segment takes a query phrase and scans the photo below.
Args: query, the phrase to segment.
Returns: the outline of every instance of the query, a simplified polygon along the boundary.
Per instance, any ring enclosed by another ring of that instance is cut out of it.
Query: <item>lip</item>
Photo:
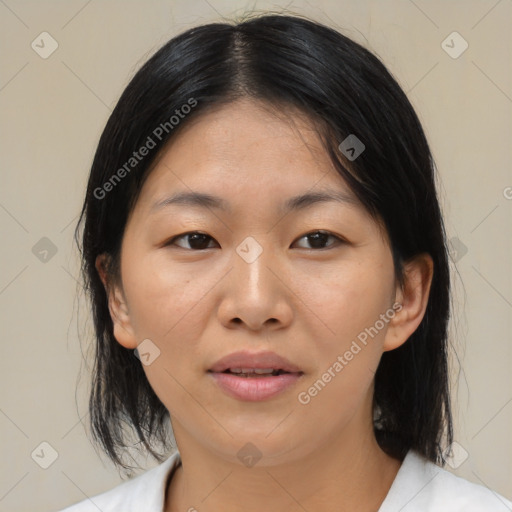
[[[300,368],[285,358],[273,352],[265,352],[253,353],[246,351],[240,351],[228,355],[217,361],[208,372],[222,391],[234,398],[244,401],[260,401],[272,398],[288,389],[299,381],[304,373]],[[230,368],[242,368],[261,369],[270,368],[287,372],[279,375],[256,377],[243,377],[223,372]]]

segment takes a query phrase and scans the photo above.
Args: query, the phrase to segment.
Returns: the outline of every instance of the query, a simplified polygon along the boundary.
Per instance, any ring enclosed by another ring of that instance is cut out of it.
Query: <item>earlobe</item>
[[[383,346],[383,351],[389,351],[397,348],[406,342],[411,335],[415,332],[424,317],[428,301],[433,275],[433,261],[431,256],[427,253],[422,253],[412,258],[404,264],[404,282],[403,287],[397,287],[396,302],[400,303],[402,307],[395,315],[388,326]]]
[[[107,295],[109,311],[113,324],[113,333],[116,340],[124,347],[130,349],[135,349],[137,345],[136,337],[132,326],[126,300],[123,293],[118,284],[113,281],[108,271],[108,264],[109,254],[102,254],[97,256],[95,266],[102,281]]]

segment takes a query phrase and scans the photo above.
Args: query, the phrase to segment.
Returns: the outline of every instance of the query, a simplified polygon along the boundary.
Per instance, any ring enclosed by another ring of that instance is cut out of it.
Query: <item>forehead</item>
[[[301,194],[310,189],[319,188],[342,192],[356,201],[355,197],[335,169],[320,140],[313,123],[300,113],[288,111],[277,111],[271,106],[245,99],[201,113],[184,126],[167,145],[159,156],[141,192],[140,200],[145,203],[163,198],[171,190],[190,191],[205,190],[214,195],[242,201],[250,196],[273,196],[277,198]]]

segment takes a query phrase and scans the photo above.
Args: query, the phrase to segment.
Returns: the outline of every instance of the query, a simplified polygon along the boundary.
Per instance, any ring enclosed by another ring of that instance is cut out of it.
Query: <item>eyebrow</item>
[[[197,192],[180,192],[176,193],[171,196],[158,201],[151,206],[150,213],[155,213],[166,207],[173,205],[184,205],[219,210],[231,213],[231,209],[229,203],[224,199],[207,193]],[[350,205],[356,205],[358,200],[340,191],[330,190],[320,190],[322,191],[309,192],[289,198],[280,205],[280,213],[287,213],[304,209],[316,204],[331,202],[335,202]]]

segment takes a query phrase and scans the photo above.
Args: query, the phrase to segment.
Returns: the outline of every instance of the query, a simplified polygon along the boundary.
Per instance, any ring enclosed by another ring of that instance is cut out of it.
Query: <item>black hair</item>
[[[99,254],[109,255],[108,272],[113,280],[119,280],[120,248],[127,219],[161,149],[181,128],[211,107],[218,107],[244,97],[262,101],[279,109],[290,107],[305,114],[318,131],[326,151],[341,176],[375,220],[379,221],[388,232],[397,280],[403,285],[404,262],[421,253],[431,254],[434,270],[426,313],[419,327],[401,347],[383,354],[376,373],[374,391],[375,435],[383,451],[400,460],[412,448],[428,459],[445,465],[443,443],[451,444],[453,437],[449,390],[447,331],[450,307],[450,281],[446,237],[436,190],[435,166],[422,126],[405,93],[377,56],[334,29],[299,16],[272,14],[248,17],[238,22],[213,23],[191,28],[171,39],[140,68],[123,92],[101,135],[91,168],[86,195],[74,237],[81,253],[84,284],[91,302],[95,333],[95,356],[89,405],[90,418],[94,439],[116,465],[126,468],[120,456],[127,445],[122,423],[126,423],[153,457],[161,462],[165,457],[153,448],[158,439],[166,448],[169,413],[149,384],[140,361],[114,338],[107,294],[94,265]],[[352,161],[338,147],[351,134],[364,143],[365,150]],[[135,159],[134,154],[142,146],[152,147],[145,158]],[[80,245],[79,229],[83,222],[83,233]]]

